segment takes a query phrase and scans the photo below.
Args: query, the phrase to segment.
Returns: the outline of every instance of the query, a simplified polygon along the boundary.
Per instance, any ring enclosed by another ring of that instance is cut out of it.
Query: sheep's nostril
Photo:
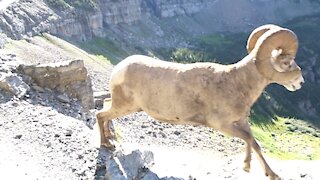
[[[304,83],[304,81],[301,81],[300,84],[301,87]]]

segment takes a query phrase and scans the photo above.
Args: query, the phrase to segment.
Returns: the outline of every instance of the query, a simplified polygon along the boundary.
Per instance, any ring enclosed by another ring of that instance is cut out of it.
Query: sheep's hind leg
[[[109,149],[114,149],[114,145],[111,142],[113,138],[113,136],[109,129],[110,125],[112,119],[129,114],[136,111],[132,109],[134,108],[123,107],[125,108],[115,108],[114,104],[113,106],[111,100],[105,100],[103,109],[97,112],[96,115],[97,123],[99,128],[100,136],[100,143],[103,147],[104,146]]]
[[[114,148],[114,146],[110,143],[110,139],[108,139],[112,137],[112,135],[109,129],[109,124],[112,119],[112,114],[111,107],[107,108],[104,107],[104,108],[96,113],[96,117],[97,123],[99,129],[100,135],[100,145],[104,146],[108,148]]]

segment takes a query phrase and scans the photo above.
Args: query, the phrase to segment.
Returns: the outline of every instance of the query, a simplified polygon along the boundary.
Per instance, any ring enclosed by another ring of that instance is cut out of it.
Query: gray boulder
[[[152,152],[150,151],[144,151],[136,150],[127,155],[125,155],[121,152],[122,151],[113,153],[113,155],[110,155],[110,158],[106,160],[106,170],[105,179],[110,180],[146,180],[183,180],[182,178],[170,177],[159,178],[157,174],[148,169],[154,165],[154,156]]]
[[[153,157],[153,153],[150,151],[144,151],[142,152],[138,150],[136,150],[131,153],[127,155],[125,155],[120,152],[118,152],[114,155],[108,160],[106,162],[106,173],[105,178],[109,180],[117,179],[120,180],[124,180],[141,179],[150,172],[148,168],[152,166],[154,158]],[[160,179],[155,175],[149,175],[148,176],[152,176],[155,178]]]
[[[62,93],[66,93],[68,96],[79,99],[82,104],[83,110],[87,111],[90,109],[94,108],[93,93],[91,84],[91,80],[87,73],[87,70],[84,66],[83,60],[74,60],[70,61],[66,61],[57,63],[44,64],[38,65],[25,65],[23,64],[19,65],[18,69],[21,73],[31,77],[35,83],[39,86],[43,88],[47,88],[58,91]]]
[[[0,89],[2,89],[6,91],[11,93],[17,97],[20,98],[26,95],[27,91],[29,91],[30,87],[23,81],[21,77],[17,76],[17,74],[11,73],[6,73],[0,72]]]

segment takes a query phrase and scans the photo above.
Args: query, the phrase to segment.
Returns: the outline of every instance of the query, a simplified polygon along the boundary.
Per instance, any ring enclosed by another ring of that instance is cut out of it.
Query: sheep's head
[[[248,52],[253,56],[258,70],[261,74],[271,82],[275,82],[284,86],[290,91],[294,91],[300,89],[302,84],[304,80],[302,76],[301,69],[294,61],[298,47],[298,41],[296,35],[291,30],[287,29],[271,24],[262,26],[254,30],[251,34],[248,40],[247,47]]]

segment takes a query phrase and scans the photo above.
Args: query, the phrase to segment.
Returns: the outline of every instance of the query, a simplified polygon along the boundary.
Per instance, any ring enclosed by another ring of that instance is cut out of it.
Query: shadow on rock
[[[0,89],[0,104],[9,102],[12,98],[12,95],[9,93],[5,91]]]

